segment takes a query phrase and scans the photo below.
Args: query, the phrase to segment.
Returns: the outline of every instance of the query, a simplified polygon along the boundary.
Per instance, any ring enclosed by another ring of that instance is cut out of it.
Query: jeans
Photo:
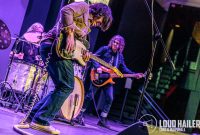
[[[58,57],[55,52],[55,47],[52,47],[53,50],[46,69],[47,69],[48,73],[51,77],[55,86],[55,87],[54,91],[50,92],[47,96],[38,102],[33,108],[30,114],[29,119],[36,123],[47,126],[51,124],[49,122],[53,120],[56,114],[57,114],[61,107],[64,102],[73,90],[74,88],[74,71],[73,67],[72,60],[64,60]],[[48,43],[44,42],[41,43],[40,53],[42,58],[44,62],[46,62],[48,55],[48,54],[51,50],[52,45]]]
[[[100,88],[95,86],[91,83],[88,93],[87,92],[84,100],[83,108],[81,109],[85,110],[88,106],[91,100],[92,100],[93,94],[95,95],[98,89],[102,90],[105,96],[105,100],[102,101],[104,101],[103,106],[103,110],[101,111],[107,114],[109,113],[113,100],[113,85],[111,84],[106,85],[101,87]]]

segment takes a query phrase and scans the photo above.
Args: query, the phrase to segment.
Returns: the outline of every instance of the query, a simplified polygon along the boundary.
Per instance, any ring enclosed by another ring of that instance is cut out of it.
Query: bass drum
[[[75,80],[74,86],[74,90],[73,91],[65,101],[62,106],[60,111],[61,113],[61,117],[64,117],[65,119],[70,121],[72,118],[73,115],[73,118],[77,117],[80,112],[83,105],[84,99],[84,87],[83,83],[80,78],[75,76],[74,78]],[[74,116],[73,114],[74,112]]]
[[[11,86],[13,90],[21,92],[25,92],[29,90],[31,88],[35,86],[35,82],[37,82],[39,77],[41,73],[41,68],[33,64],[28,63],[20,60],[16,60],[12,62],[10,70],[8,76],[7,81]],[[35,81],[34,79],[35,77]]]

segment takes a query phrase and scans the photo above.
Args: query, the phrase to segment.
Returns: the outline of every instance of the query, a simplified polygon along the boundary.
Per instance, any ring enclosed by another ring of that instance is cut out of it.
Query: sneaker
[[[23,122],[18,122],[20,123],[14,126],[17,128],[22,129],[26,129],[30,128],[30,126],[31,120],[27,119]]]
[[[107,118],[103,117],[100,116],[100,119],[97,124],[98,125],[102,127],[104,127],[110,129],[110,127],[107,123]]]
[[[31,122],[30,126],[33,130],[34,129],[46,132],[48,133],[57,135],[60,134],[60,131],[55,128],[52,126],[45,126],[32,122]]]
[[[22,123],[15,125],[14,124],[14,128],[25,129],[31,128],[30,127],[30,123],[26,123],[20,124]]]

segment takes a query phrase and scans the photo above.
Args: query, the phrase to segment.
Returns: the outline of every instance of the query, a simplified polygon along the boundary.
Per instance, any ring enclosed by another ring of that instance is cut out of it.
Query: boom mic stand
[[[158,42],[159,41],[160,41],[165,53],[167,58],[170,63],[171,68],[174,70],[175,70],[175,66],[171,59],[167,50],[164,42],[162,38],[162,35],[155,21],[154,16],[153,10],[154,4],[154,0],[152,0],[151,6],[151,10],[147,1],[148,0],[144,0],[146,8],[148,9],[149,16],[151,17],[152,25],[152,52],[149,64],[147,71],[147,75],[146,75],[144,83],[142,89],[141,94],[138,101],[135,112],[134,117],[134,122],[138,122],[138,118],[139,114],[141,111],[141,107],[144,97],[145,92],[149,82],[151,73],[152,72],[154,59],[156,49]],[[156,32],[155,34],[154,32],[154,28]]]

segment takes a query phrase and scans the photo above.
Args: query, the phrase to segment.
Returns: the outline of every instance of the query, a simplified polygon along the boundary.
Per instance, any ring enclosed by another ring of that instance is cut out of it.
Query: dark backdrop
[[[110,0],[110,6],[112,10],[114,20],[111,28],[106,32],[102,32],[94,29],[90,35],[91,39],[91,46],[92,50],[96,51],[99,47],[103,45],[107,45],[111,37],[117,34],[121,35],[125,38],[126,46],[124,52],[125,62],[129,68],[136,72],[145,72],[147,69],[151,52],[151,17],[149,16],[149,12],[145,5],[144,0]],[[21,31],[21,36],[25,32],[30,25],[35,22],[41,22],[45,27],[45,32],[52,28],[56,21],[59,11],[62,6],[68,2],[68,0],[55,0],[57,1],[51,0],[52,1],[46,0],[30,0]],[[155,17],[159,27],[163,26],[166,15],[166,12],[155,2]],[[119,94],[124,88],[124,78],[117,83],[116,87],[115,94]],[[134,85],[141,85],[143,82],[143,80],[139,81],[134,81]],[[158,57],[155,57],[155,62],[158,63],[159,61]],[[86,80],[86,90],[87,92],[87,87],[89,83]],[[162,50],[162,48],[158,46],[158,51]],[[147,0],[150,6],[151,0]]]

